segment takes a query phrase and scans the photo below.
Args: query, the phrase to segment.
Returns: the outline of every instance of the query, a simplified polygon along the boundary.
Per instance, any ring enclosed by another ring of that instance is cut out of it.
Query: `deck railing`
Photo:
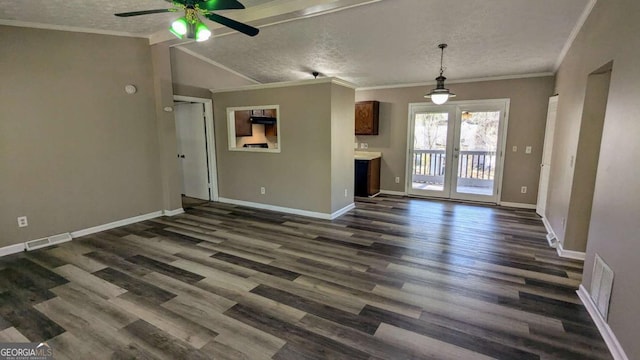
[[[460,160],[458,163],[458,177],[462,179],[481,180],[493,180],[495,175],[496,155],[496,151],[459,151]],[[436,179],[444,176],[445,172],[446,157],[445,150],[414,150],[412,161],[413,169],[414,181],[422,182]]]

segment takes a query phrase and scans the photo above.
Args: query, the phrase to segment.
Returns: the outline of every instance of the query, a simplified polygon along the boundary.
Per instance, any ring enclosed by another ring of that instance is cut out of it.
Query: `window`
[[[266,105],[264,106],[235,107],[227,108],[229,147],[230,151],[266,152],[279,153],[281,149],[280,142],[280,121],[279,117],[280,113],[278,105]]]

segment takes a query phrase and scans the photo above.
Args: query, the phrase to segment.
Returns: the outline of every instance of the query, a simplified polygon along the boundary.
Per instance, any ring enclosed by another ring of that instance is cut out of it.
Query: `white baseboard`
[[[120,220],[113,222],[93,227],[72,232],[71,233],[72,238],[75,238],[88,235],[99,232],[112,229],[118,227],[128,225],[134,223],[143,221],[163,216],[163,211],[157,211],[150,213],[141,215],[125,219]]]
[[[544,225],[547,232],[546,238],[548,242],[550,247],[555,248],[557,248],[558,242],[557,236],[556,235],[546,217],[542,217],[542,221]]]
[[[567,250],[563,249],[562,243],[558,241],[557,244],[556,248],[557,252],[560,257],[584,261],[586,257],[586,253],[577,251]]]
[[[380,194],[390,195],[399,196],[407,196],[407,193],[402,191],[381,190],[380,190]]]
[[[163,212],[162,212],[164,216],[173,216],[178,215],[184,213],[184,209],[182,208],[177,208],[179,209],[169,210],[163,210]]]
[[[25,251],[26,248],[24,243],[18,243],[20,244],[16,244],[7,246],[0,248],[0,257],[6,256],[18,253]]]
[[[315,218],[330,220],[334,219],[339,216],[352,209],[356,206],[352,204],[331,214],[327,213],[315,212],[304,210],[259,203],[221,197],[217,201],[224,203],[243,206],[260,209],[275,211],[285,213],[298,215]]]
[[[629,360],[613,331],[601,315],[586,288],[581,284],[577,293],[597,327],[614,359],[615,360]]]
[[[519,203],[511,202],[500,202],[499,205],[505,207],[517,208],[524,209],[536,209],[536,205],[534,204]]]
[[[113,222],[71,232],[70,234],[71,238],[76,238],[119,227],[147,220],[163,216],[174,216],[185,212],[182,208],[172,210],[166,210],[158,211],[129,218],[120,220]],[[20,243],[0,248],[0,257],[21,252],[26,250],[26,243]]]
[[[337,218],[341,216],[355,208],[355,204],[353,203],[351,203],[343,208],[336,211],[331,214],[330,220],[336,219]]]

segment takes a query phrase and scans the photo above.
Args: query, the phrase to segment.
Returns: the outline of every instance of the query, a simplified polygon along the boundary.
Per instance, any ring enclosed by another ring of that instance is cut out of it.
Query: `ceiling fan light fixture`
[[[173,22],[170,27],[170,32],[174,34],[177,37],[181,39],[187,34],[188,28],[188,23],[186,18],[185,17],[181,17]]]
[[[212,34],[212,33],[203,22],[199,22],[196,27],[195,36],[196,41],[200,42],[208,40]]]
[[[436,105],[441,105],[447,102],[451,98],[457,96],[445,87],[444,83],[447,78],[443,76],[444,70],[443,63],[443,59],[444,49],[449,45],[445,44],[441,44],[437,46],[441,49],[441,58],[440,75],[435,79],[437,83],[436,88],[431,90],[431,91],[423,97],[428,98]]]

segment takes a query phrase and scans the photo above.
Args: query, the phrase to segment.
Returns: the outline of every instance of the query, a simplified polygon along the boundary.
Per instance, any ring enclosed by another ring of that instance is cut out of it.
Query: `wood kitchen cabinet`
[[[380,178],[381,158],[379,157],[371,160],[355,160],[355,174],[354,195],[364,197],[377,195],[380,191]]]
[[[357,102],[355,106],[355,135],[378,135],[379,123],[379,101],[364,101],[362,102]]]
[[[268,136],[277,136],[277,124],[269,125],[270,124],[266,125],[265,126],[265,135]],[[265,109],[263,112],[263,116],[277,118],[277,113],[276,109]]]
[[[234,111],[235,117],[235,137],[251,136],[253,135],[252,132],[251,113],[250,109],[245,111]]]
[[[277,125],[275,124],[271,125],[265,125],[265,135],[268,136],[277,136]]]

